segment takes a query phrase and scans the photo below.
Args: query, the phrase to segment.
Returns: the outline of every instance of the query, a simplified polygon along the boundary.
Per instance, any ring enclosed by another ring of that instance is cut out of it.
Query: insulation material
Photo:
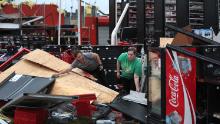
[[[53,86],[50,94],[57,95],[65,95],[69,96],[82,94],[86,94],[95,93],[97,97],[97,102],[100,103],[108,103],[112,102],[114,98],[118,95],[118,93],[95,82],[78,74],[74,73],[70,73],[66,74],[56,79],[54,86]],[[52,56],[50,54],[40,50],[36,50],[32,52],[31,52],[22,58],[24,59],[20,61],[19,62],[0,74],[0,81],[4,80],[9,74],[15,71],[16,73],[36,76],[43,77],[50,77],[50,76],[58,71],[62,70],[69,66],[70,65],[57,58]]]

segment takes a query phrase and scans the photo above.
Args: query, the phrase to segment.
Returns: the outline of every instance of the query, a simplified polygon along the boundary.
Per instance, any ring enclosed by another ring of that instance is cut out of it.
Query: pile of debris
[[[6,113],[11,111],[14,116],[14,120],[18,124],[26,121],[18,119],[24,119],[22,114],[26,114],[29,116],[34,113],[36,116],[31,116],[37,120],[37,114],[41,114],[46,113],[45,118],[47,114],[44,110],[65,102],[68,102],[77,107],[76,110],[82,112],[77,114],[86,114],[90,116],[89,110],[94,108],[89,104],[92,102],[96,104],[111,103],[115,99],[119,92],[114,91],[95,82],[95,78],[93,76],[89,75],[78,68],[74,69],[69,73],[55,79],[50,76],[61,71],[71,66],[67,63],[44,51],[37,49],[22,57],[22,59],[14,65],[5,71],[0,74],[0,83],[1,81],[0,90],[1,94],[0,99],[3,104],[1,108],[1,112]],[[58,113],[59,117],[63,117],[63,113]],[[46,119],[41,118],[42,121]],[[64,117],[70,117],[65,115]],[[29,122],[26,120],[27,123],[31,123]],[[51,115],[55,114],[53,112]],[[74,108],[71,109],[74,110]]]

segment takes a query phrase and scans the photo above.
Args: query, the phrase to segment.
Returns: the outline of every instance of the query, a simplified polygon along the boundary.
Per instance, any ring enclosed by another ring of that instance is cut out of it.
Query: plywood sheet
[[[70,67],[70,64],[67,63],[52,55],[44,51],[37,49],[33,51],[26,55],[21,58],[23,58],[27,60],[31,61],[35,63],[37,63],[41,65],[51,69],[52,70],[59,72],[60,71],[65,70],[65,69]]]
[[[172,43],[174,38],[160,38],[160,47],[164,48],[164,46],[165,48],[167,44],[171,44]]]
[[[177,33],[172,43],[172,45],[181,46],[188,45],[192,45],[193,41],[193,38],[181,33]],[[192,30],[190,26],[187,26],[183,28],[185,30],[191,32]]]
[[[97,79],[92,75],[78,68],[76,68],[72,69],[73,72],[85,77],[90,79],[94,81],[97,81]]]
[[[71,73],[72,74],[65,75],[56,79],[56,83],[51,92],[51,94],[56,95],[74,95],[91,93],[95,93],[97,97],[97,101],[104,103],[110,103],[118,94],[118,93],[110,89],[98,84],[93,81],[81,76],[77,74]]]
[[[0,82],[1,82],[12,73],[15,72],[18,74],[23,74],[36,76],[43,77],[51,77],[52,74],[54,74],[54,71],[51,70],[43,67],[43,66],[40,65],[29,61],[27,60],[20,60],[20,61],[16,63],[16,64],[12,66],[8,69],[0,74]]]

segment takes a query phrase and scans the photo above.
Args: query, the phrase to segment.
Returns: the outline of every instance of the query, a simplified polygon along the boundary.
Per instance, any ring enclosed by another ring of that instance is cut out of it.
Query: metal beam
[[[176,14],[177,26],[181,28],[186,26],[189,25],[189,0],[176,0]]]
[[[27,21],[21,24],[24,25],[37,21],[40,20],[44,18],[43,16],[38,16],[40,17],[37,17],[31,20]]]
[[[61,28],[61,0],[59,2],[59,11],[58,24],[58,44],[59,46],[61,42],[60,42]]]
[[[216,65],[220,66],[220,61],[214,59],[201,55],[200,54],[189,51],[177,46],[169,45],[169,44],[165,47],[171,50],[176,51],[185,55],[187,55],[191,57],[193,57],[197,59],[212,63]]]
[[[145,0],[136,0],[137,4],[137,39],[138,43],[144,43],[145,35],[145,31],[146,33],[145,28]]]
[[[115,8],[116,0],[109,0],[109,38],[111,38],[111,34],[114,28],[116,23],[115,22]]]
[[[165,35],[165,10],[164,6],[165,8],[164,0],[155,0],[154,7],[155,27],[155,36],[156,42],[157,40],[156,46],[159,46],[159,41],[160,37],[164,37]]]
[[[204,21],[205,27],[209,28],[212,27],[216,35],[217,34],[218,34],[219,27],[218,12],[218,0],[204,0]]]
[[[169,24],[164,25],[166,26],[166,27],[178,32],[186,35],[196,39],[198,40],[203,44],[216,45],[220,45],[220,43],[217,42],[206,38],[192,33],[180,28],[174,26]]]

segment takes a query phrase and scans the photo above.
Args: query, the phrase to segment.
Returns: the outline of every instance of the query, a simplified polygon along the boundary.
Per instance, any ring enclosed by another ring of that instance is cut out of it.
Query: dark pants
[[[130,90],[134,90],[135,91],[136,90],[134,82],[134,79],[129,79],[122,77],[121,76],[119,80],[118,78],[118,83],[124,84],[123,85],[123,89],[128,95],[130,91]]]
[[[93,71],[86,71],[95,77],[96,79],[97,77],[97,82],[102,85],[108,87],[106,78],[105,73],[103,69],[101,70],[100,71],[98,67],[97,69],[96,69]]]

